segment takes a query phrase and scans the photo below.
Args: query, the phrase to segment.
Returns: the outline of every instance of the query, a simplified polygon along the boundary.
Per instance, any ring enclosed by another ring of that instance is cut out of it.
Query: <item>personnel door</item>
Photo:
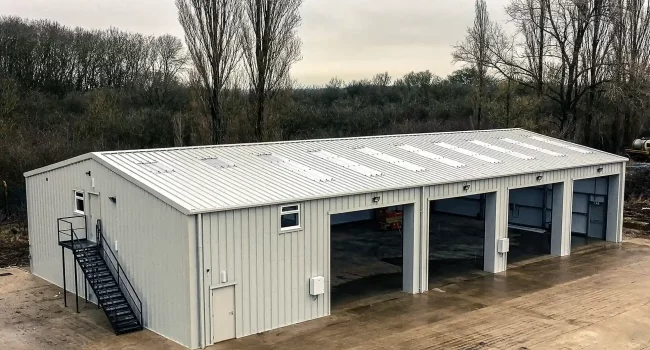
[[[215,343],[230,339],[235,338],[235,309],[234,286],[221,287],[223,288],[212,289],[212,342]]]
[[[96,230],[97,220],[101,220],[101,206],[100,195],[97,193],[89,192],[88,195],[88,212],[87,221],[88,219],[87,228],[87,237],[89,241],[97,242],[97,238],[98,239]]]
[[[589,238],[605,239],[605,226],[606,210],[606,206],[604,202],[595,202],[590,201],[589,205],[588,218],[588,225],[587,230]]]

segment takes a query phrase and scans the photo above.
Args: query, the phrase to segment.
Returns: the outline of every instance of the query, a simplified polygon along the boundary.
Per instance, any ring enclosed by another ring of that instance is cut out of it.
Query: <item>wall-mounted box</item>
[[[505,253],[509,252],[509,239],[507,238],[501,238],[497,240],[497,252],[500,253]]]
[[[323,276],[316,276],[318,277],[314,277],[310,278],[310,294],[314,296],[324,294],[325,291],[324,278]]]

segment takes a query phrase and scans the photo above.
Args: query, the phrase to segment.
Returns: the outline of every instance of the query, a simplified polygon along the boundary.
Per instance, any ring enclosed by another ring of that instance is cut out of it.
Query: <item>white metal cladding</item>
[[[324,295],[315,298],[309,294],[309,277],[324,276],[326,281],[330,282],[330,229],[329,214],[377,208],[420,201],[420,189],[407,189],[300,202],[301,210],[301,229],[285,233],[280,231],[279,216],[280,205],[276,205],[211,213],[202,215],[203,240],[205,267],[213,271],[205,274],[205,295],[209,296],[209,286],[217,287],[222,284],[220,277],[221,271],[227,271],[228,283],[235,282],[236,337],[249,335],[324,316],[330,315],[330,293],[328,287]],[[206,329],[211,329],[209,317],[206,317]],[[380,197],[379,202],[372,202],[375,196]],[[209,305],[206,304],[206,314],[209,315]]]
[[[89,192],[98,192],[105,238],[110,242],[118,241],[117,257],[143,303],[144,327],[189,347],[192,343],[191,326],[192,322],[190,298],[190,264],[189,257],[190,243],[188,237],[191,233],[188,225],[195,225],[193,218],[182,213],[93,160],[88,160],[26,178],[31,263],[32,273],[59,286],[63,287],[62,278],[61,249],[57,240],[57,218],[73,216],[73,189],[86,191],[86,212],[90,209],[88,205]],[[67,291],[74,292],[74,265],[71,251],[65,250]],[[83,297],[83,272],[78,268],[79,293]],[[116,197],[115,205],[108,197]]]
[[[202,225],[205,268],[211,271],[204,274],[205,284],[204,295],[209,296],[209,286],[218,287],[225,284],[235,283],[236,332],[238,337],[249,335],[328,315],[330,311],[330,290],[320,297],[310,297],[308,279],[315,276],[324,276],[326,281],[330,281],[330,223],[328,219],[333,214],[412,203],[422,203],[422,213],[429,212],[429,201],[439,199],[498,192],[497,215],[491,219],[501,233],[507,232],[508,214],[508,190],[561,182],[572,184],[572,180],[619,174],[623,170],[622,163],[605,165],[599,173],[597,166],[568,169],[529,174],[445,184],[400,190],[379,192],[297,202],[301,205],[302,229],[286,233],[280,232],[279,216],[280,204],[202,214]],[[422,292],[427,289],[429,250],[429,215],[423,215],[415,222],[421,226],[419,241],[422,245],[419,284]],[[229,280],[224,283],[220,280],[221,271],[226,271]],[[500,260],[497,269],[505,269],[506,260]],[[210,319],[206,316],[206,329],[211,329]],[[211,309],[206,301],[205,311],[208,316]],[[379,203],[373,203],[373,197],[380,197]],[[564,222],[570,231],[570,219]],[[566,197],[567,207],[572,199]],[[467,190],[462,189],[464,185],[471,185]],[[536,179],[541,174],[542,182]]]
[[[594,149],[590,155],[574,152],[565,148],[532,139],[531,136],[541,136],[521,129],[404,135],[302,141],[150,150],[105,152],[89,155],[187,214],[207,212],[353,194],[464,181],[585,166],[623,162],[627,159]],[[332,181],[316,181],[263,160],[257,155],[270,153],[287,158],[308,168],[331,177]],[[382,173],[382,175],[370,177],[345,167],[333,166],[330,161],[312,154],[314,150],[326,151]],[[367,155],[357,150],[366,147],[426,169],[425,171],[412,171]],[[398,147],[405,144],[462,163],[464,167],[456,168],[405,150]],[[515,152],[533,153],[534,159],[523,162],[519,159],[469,142],[475,140],[497,145]],[[502,161],[496,165],[433,144],[442,142]],[[154,174],[136,163],[143,161],[156,161],[173,169],[170,173]],[[219,157],[233,162],[235,167],[218,169],[200,160],[211,157]],[[505,142],[501,139],[514,140],[516,144]],[[39,170],[25,174],[29,177]],[[562,141],[556,141],[568,145],[572,144]],[[554,156],[565,153],[563,157]]]

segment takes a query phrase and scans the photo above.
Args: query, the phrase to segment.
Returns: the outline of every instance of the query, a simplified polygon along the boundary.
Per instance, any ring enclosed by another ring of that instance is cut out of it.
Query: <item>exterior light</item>
[[[598,167],[597,170],[598,173],[602,173],[604,169],[602,168],[604,167]]]
[[[536,178],[537,181],[541,181],[543,179],[543,175],[538,175]]]
[[[372,202],[377,203],[380,201],[381,197],[380,196],[376,196],[372,198]]]
[[[469,191],[471,187],[471,185],[464,185],[463,187],[463,191]]]

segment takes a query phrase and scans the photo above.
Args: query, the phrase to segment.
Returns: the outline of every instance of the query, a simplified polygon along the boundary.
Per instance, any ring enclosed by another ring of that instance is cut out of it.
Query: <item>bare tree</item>
[[[238,45],[237,36],[240,30],[242,6],[240,0],[176,0],[176,4],[179,11],[179,21],[185,31],[186,43],[201,83],[203,98],[209,107],[212,123],[212,132],[213,142],[218,143],[223,139],[223,121],[220,96],[230,77],[241,58],[241,52]]]
[[[303,0],[244,0],[245,14],[240,38],[244,56],[245,67],[250,84],[251,96],[254,100],[255,110],[255,137],[259,140],[263,139],[264,118],[267,101],[275,96],[278,91],[290,85],[289,71],[292,65],[301,59],[301,40],[296,36],[296,31],[301,22],[299,10]]]
[[[490,60],[490,37],[492,30],[492,24],[489,17],[485,0],[476,0],[475,5],[475,18],[473,27],[469,28],[464,42],[456,46],[453,55],[454,62],[465,62],[471,64],[476,71],[476,77],[477,81],[475,84],[476,93],[475,100],[475,114],[477,122],[477,129],[481,128],[483,106],[485,97],[488,65]]]

